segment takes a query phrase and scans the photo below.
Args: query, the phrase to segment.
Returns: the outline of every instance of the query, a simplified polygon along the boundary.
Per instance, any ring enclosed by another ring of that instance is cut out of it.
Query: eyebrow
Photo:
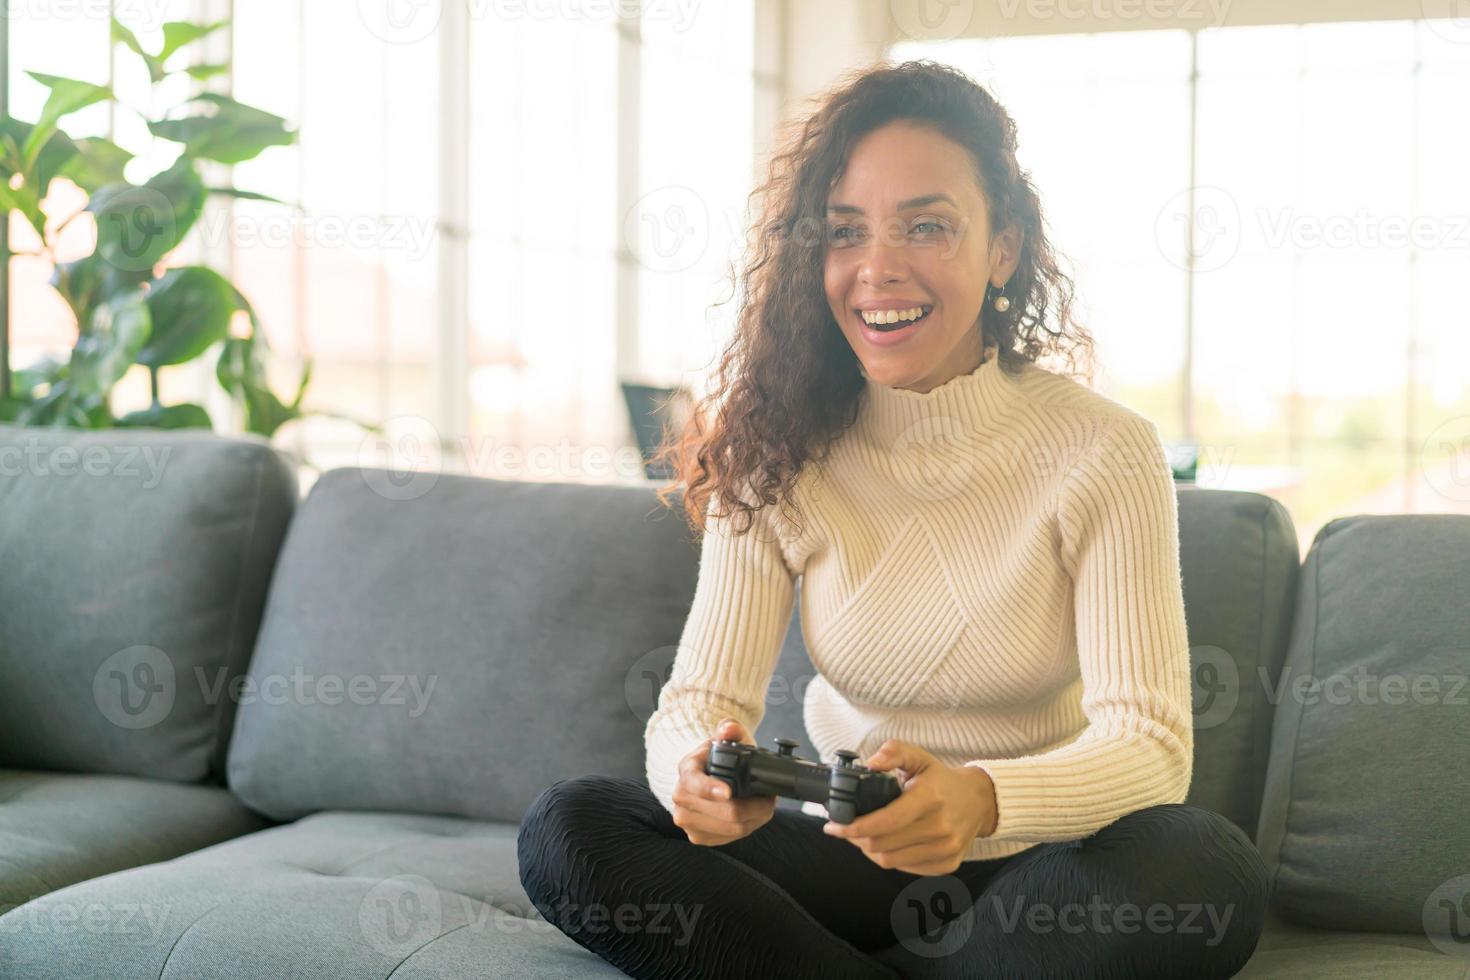
[[[959,205],[948,195],[944,193],[932,193],[900,201],[896,207],[900,211],[920,207],[939,202],[945,202],[959,210]],[[854,205],[835,203],[828,205],[827,210],[829,214],[839,213],[864,214],[863,209]]]

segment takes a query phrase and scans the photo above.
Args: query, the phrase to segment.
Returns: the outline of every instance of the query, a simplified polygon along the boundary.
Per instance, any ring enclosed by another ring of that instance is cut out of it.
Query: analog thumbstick
[[[844,767],[851,767],[859,755],[855,752],[844,749],[838,749],[835,753],[838,759],[838,765]]]
[[[783,737],[778,737],[774,739],[775,743],[778,747],[778,754],[782,756],[791,756],[800,743],[794,740]]]

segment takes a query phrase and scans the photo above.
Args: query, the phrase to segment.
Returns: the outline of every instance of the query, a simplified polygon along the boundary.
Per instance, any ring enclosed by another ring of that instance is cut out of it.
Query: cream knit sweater
[[[817,673],[804,688],[805,728],[824,762],[843,747],[865,759],[889,738],[920,744],[945,764],[982,766],[995,784],[999,821],[992,835],[975,838],[964,860],[997,859],[1041,842],[1080,839],[1135,809],[1184,800],[1191,780],[1193,737],[1188,644],[1180,572],[1175,489],[1157,429],[1144,417],[1071,379],[1028,363],[1016,377],[1002,371],[991,347],[980,367],[922,394],[868,379],[856,422],[839,436],[828,460],[805,467],[795,484],[801,527],[782,519],[777,505],[762,508],[750,533],[737,536],[712,518],[703,537],[698,582],[671,673],[645,729],[647,779],[656,796],[671,811],[678,762],[730,716],[753,732],[765,714],[765,699],[793,607],[796,575],[802,575],[802,637]],[[800,689],[804,678],[782,678],[781,690]]]

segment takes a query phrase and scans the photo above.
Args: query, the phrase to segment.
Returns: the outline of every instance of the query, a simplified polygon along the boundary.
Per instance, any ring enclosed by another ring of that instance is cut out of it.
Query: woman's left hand
[[[823,826],[826,833],[852,841],[878,866],[923,875],[947,874],[957,869],[974,838],[993,832],[998,816],[993,784],[985,770],[972,766],[947,767],[919,745],[890,739],[862,764],[881,772],[895,769],[904,791],[896,800],[845,825],[829,821]]]

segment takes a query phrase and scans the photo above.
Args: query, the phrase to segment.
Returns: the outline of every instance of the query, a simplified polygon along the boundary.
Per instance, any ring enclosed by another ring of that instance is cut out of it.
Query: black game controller
[[[705,773],[720,779],[731,787],[733,799],[760,796],[778,796],[823,804],[831,820],[840,824],[851,824],[857,817],[881,808],[899,797],[902,790],[899,781],[889,774],[869,769],[855,762],[858,753],[847,750],[836,750],[836,763],[824,764],[794,756],[797,741],[778,737],[773,740],[779,748],[776,752],[732,740],[712,740],[705,765]]]

